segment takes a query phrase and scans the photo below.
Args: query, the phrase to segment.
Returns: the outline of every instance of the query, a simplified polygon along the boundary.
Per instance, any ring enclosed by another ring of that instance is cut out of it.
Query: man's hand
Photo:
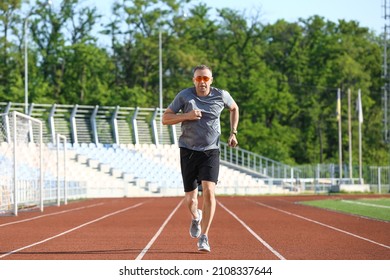
[[[190,120],[197,120],[201,119],[202,115],[202,112],[199,110],[193,110],[191,111],[186,114],[189,121]]]
[[[230,134],[230,136],[228,140],[228,146],[230,147],[234,147],[238,146],[238,142],[235,134]]]
[[[202,118],[202,112],[199,110],[193,110],[189,112],[182,114],[178,114],[174,113],[171,109],[168,108],[164,113],[162,119],[162,123],[165,125],[172,125],[185,121],[189,121],[198,120]]]

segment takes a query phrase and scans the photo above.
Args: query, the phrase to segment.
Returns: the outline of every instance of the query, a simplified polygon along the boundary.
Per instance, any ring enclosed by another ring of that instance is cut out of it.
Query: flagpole
[[[362,184],[363,184],[362,173],[362,135],[361,130],[363,119],[362,105],[361,96],[361,91],[359,88],[358,93],[358,110],[359,136],[359,183]]]
[[[157,144],[163,144],[163,127],[162,123],[163,107],[163,90],[162,71],[162,34],[161,29],[160,27],[159,34],[159,95],[160,119],[160,132],[159,143]]]
[[[339,177],[340,181],[339,184],[341,184],[342,176],[342,142],[341,123],[341,96],[340,89],[339,87],[337,94],[337,116],[338,124],[339,142]]]
[[[348,125],[349,143],[349,177],[352,181],[353,176],[352,155],[352,144],[351,125],[351,91],[352,90],[348,89]]]

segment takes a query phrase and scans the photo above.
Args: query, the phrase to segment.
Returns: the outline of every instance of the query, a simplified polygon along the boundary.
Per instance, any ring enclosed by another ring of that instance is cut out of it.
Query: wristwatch
[[[231,130],[231,132],[229,133],[236,135],[237,135],[237,130]]]

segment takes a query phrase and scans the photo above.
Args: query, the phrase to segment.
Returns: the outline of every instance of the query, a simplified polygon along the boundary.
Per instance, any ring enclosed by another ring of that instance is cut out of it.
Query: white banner
[[[365,280],[369,279],[382,280],[389,279],[390,260],[375,261],[367,260],[358,260],[318,261],[314,260],[304,261],[286,260],[282,261],[256,260],[220,260],[152,261],[122,261],[105,261],[101,260],[95,261],[68,261],[64,260],[56,261],[36,261],[32,260],[22,261],[0,261],[0,270],[3,279],[38,279],[42,280],[63,279],[92,279],[96,280],[143,279],[195,279],[199,280],[204,279],[269,279],[276,280],[297,279],[301,280],[324,279],[342,279]]]

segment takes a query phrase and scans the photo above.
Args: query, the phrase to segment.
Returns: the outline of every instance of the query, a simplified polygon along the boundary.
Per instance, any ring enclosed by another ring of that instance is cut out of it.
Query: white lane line
[[[172,217],[181,205],[183,203],[184,199],[179,202],[179,203],[176,207],[167,218],[159,229],[153,237],[146,246],[136,258],[135,260],[141,260],[151,247],[162,232],[165,227],[168,223]]]
[[[289,215],[314,223],[320,225],[334,230],[340,232],[354,237],[380,246],[385,248],[390,249],[390,246],[377,242],[361,236],[352,233],[338,228],[332,226],[327,224],[322,223],[300,215],[294,214],[294,213],[283,210],[270,206],[269,205],[254,201],[256,204],[275,210],[286,214]]]
[[[114,215],[124,212],[128,210],[136,208],[142,205],[147,202],[143,202],[137,204],[105,215],[100,217],[100,218],[95,219],[63,232],[53,236],[37,242],[31,244],[14,250],[9,252],[2,255],[0,255],[0,259],[21,251],[46,242],[56,238],[62,236],[79,229],[86,226],[97,222],[107,218]]]
[[[375,207],[379,208],[383,208],[390,209],[390,206],[381,205],[368,203],[361,202],[357,201],[349,200],[341,200],[341,202],[345,202],[346,203],[362,205],[367,206]]]
[[[51,216],[62,214],[74,211],[81,210],[98,206],[105,204],[103,202],[101,203],[94,204],[87,206],[85,206],[77,208],[65,210],[58,212],[47,214],[42,215],[34,217],[16,221],[3,224],[0,224],[0,227],[4,227],[10,225],[19,223],[26,222],[42,218],[46,217]]]
[[[217,201],[220,206],[231,215],[240,223],[259,241],[267,248],[276,256],[281,260],[286,260],[280,253],[271,246],[247,225],[235,214],[227,208],[219,201]]]

